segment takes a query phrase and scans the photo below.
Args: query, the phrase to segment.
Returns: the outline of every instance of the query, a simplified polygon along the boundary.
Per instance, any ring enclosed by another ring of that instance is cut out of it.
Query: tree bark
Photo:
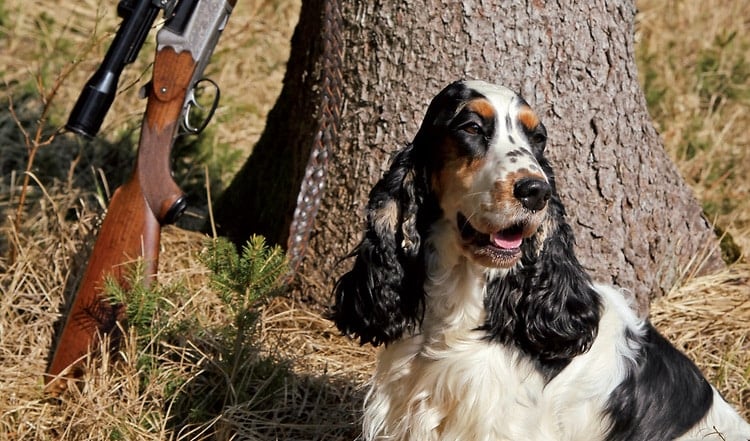
[[[299,269],[300,292],[326,304],[333,281],[348,265],[339,261],[359,240],[366,194],[385,169],[392,153],[413,139],[430,99],[449,82],[460,78],[489,80],[519,91],[541,116],[549,135],[547,151],[557,171],[558,186],[576,235],[578,257],[597,280],[616,284],[633,292],[643,313],[650,297],[665,293],[689,271],[721,266],[718,243],[698,204],[667,155],[649,117],[634,63],[634,29],[635,7],[632,1],[563,2],[466,0],[459,2],[434,0],[374,1],[303,0],[301,17],[292,42],[292,50],[283,91],[250,158],[217,205],[216,214],[221,231],[240,243],[255,231],[278,243],[286,243],[299,189],[315,138],[319,139],[327,101],[321,90],[333,58],[337,60],[341,94],[328,128],[339,136],[329,137],[325,191],[310,232],[306,256]],[[338,52],[331,50],[330,38],[338,41]]]

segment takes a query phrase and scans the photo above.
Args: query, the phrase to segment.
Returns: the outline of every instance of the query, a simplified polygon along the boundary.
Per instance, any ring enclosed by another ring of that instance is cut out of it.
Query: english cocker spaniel
[[[340,330],[365,344],[384,345],[365,402],[363,430],[364,440],[526,441],[599,440],[657,441],[672,440],[750,440],[750,427],[704,378],[696,366],[662,337],[649,322],[638,318],[618,289],[592,282],[573,254],[574,239],[556,190],[553,169],[543,155],[547,136],[539,117],[520,96],[506,88],[477,80],[451,83],[433,99],[414,141],[395,155],[389,170],[370,192],[364,237],[353,253],[354,267],[336,282],[331,316]]]

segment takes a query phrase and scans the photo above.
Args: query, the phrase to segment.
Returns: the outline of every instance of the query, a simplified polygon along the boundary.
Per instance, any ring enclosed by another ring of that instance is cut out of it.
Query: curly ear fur
[[[601,312],[601,299],[591,285],[591,281],[574,254],[574,238],[571,227],[564,220],[565,210],[556,192],[551,168],[544,158],[539,159],[540,164],[549,178],[553,193],[548,203],[548,219],[537,235],[524,242],[522,265],[507,276],[490,282],[486,299],[488,314],[487,328],[492,338],[505,343],[515,343],[542,363],[552,367],[565,365],[572,358],[589,350],[596,336]]]
[[[400,338],[404,333],[418,328],[422,315],[424,296],[422,284],[424,269],[418,220],[418,215],[423,203],[425,192],[424,176],[418,172],[414,162],[414,146],[409,145],[395,156],[390,169],[371,191],[367,208],[367,222],[364,237],[349,257],[356,256],[353,268],[338,280],[334,289],[335,301],[331,315],[339,330],[348,335],[358,336],[361,344],[370,343],[376,346]]]

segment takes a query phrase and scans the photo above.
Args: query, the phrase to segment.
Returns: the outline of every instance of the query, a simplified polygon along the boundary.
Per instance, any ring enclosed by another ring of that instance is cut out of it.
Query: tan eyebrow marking
[[[494,119],[495,115],[495,110],[491,103],[485,99],[479,98],[475,99],[468,103],[466,107],[470,110],[475,112],[483,118]]]
[[[521,123],[528,132],[536,128],[539,124],[539,119],[532,109],[528,105],[523,105],[520,109],[518,114],[518,118]]]

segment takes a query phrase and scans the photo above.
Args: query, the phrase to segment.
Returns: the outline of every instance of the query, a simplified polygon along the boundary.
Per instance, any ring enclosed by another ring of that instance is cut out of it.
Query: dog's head
[[[541,166],[546,140],[546,130],[536,114],[520,96],[506,88],[479,81],[467,81],[452,84],[443,90],[431,103],[424,121],[413,143],[417,156],[425,158],[430,190],[442,211],[442,216],[451,222],[455,235],[466,255],[481,265],[490,268],[511,268],[521,259],[521,242],[536,233],[545,218],[547,203],[552,193],[550,179]]]
[[[487,313],[486,328],[491,338],[520,345],[526,350],[548,358],[565,358],[588,348],[594,334],[598,313],[591,315],[577,301],[579,290],[590,294],[589,281],[574,256],[572,232],[563,219],[564,211],[556,193],[552,169],[543,155],[548,135],[538,116],[520,96],[506,88],[479,81],[463,81],[450,84],[433,99],[414,141],[396,155],[389,170],[371,191],[367,212],[367,227],[363,240],[352,254],[356,257],[353,269],[337,281],[332,318],[345,334],[359,336],[361,343],[387,343],[419,328],[424,305],[425,237],[440,222],[441,240],[450,240],[455,250],[477,265],[486,268],[489,288],[485,302]],[[560,281],[553,280],[560,270],[565,274]]]

